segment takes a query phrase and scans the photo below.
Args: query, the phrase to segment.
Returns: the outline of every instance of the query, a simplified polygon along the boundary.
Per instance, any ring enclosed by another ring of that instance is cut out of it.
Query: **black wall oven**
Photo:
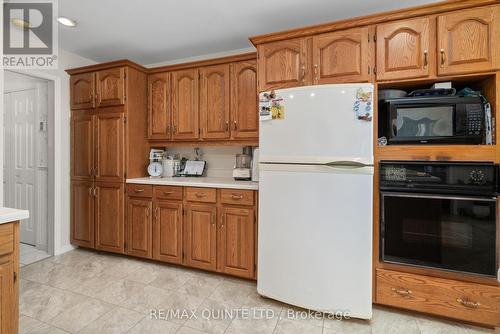
[[[380,216],[380,248],[381,260],[385,262],[419,266],[496,277],[498,264],[497,231],[497,165],[486,163],[441,163],[419,162],[381,162],[380,167]]]

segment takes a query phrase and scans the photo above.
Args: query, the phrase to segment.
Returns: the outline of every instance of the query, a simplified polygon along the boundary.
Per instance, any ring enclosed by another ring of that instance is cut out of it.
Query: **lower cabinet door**
[[[219,228],[219,238],[218,253],[219,259],[218,263],[219,271],[229,274],[249,278],[254,277],[254,210],[248,208],[222,207],[221,218]]]
[[[14,282],[14,263],[10,257],[6,257],[2,260],[0,257],[0,334],[7,334],[18,333],[18,316],[17,312],[18,302],[15,297],[16,296]]]
[[[185,264],[192,267],[209,270],[216,270],[216,253],[217,249],[216,244],[216,205],[187,204],[187,220],[185,226]]]
[[[128,198],[127,203],[127,240],[125,250],[127,254],[140,257],[152,258],[152,201],[148,200]]]
[[[183,215],[182,202],[170,201],[156,201],[154,207],[154,215],[155,213],[153,228],[153,258],[162,261],[173,263],[182,263],[182,229]]]
[[[104,251],[119,253],[124,253],[124,183],[96,182],[95,207],[96,249]]]
[[[94,190],[92,181],[72,181],[71,188],[71,243],[83,247],[94,248]]]

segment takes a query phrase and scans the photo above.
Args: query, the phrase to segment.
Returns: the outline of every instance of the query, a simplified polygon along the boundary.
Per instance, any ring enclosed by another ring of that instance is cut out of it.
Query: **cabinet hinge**
[[[253,271],[256,272],[257,268],[255,263],[253,266]]]
[[[373,69],[373,74],[377,74],[377,70],[375,65]]]
[[[184,209],[182,209],[182,215],[185,216],[186,214],[186,210]]]
[[[368,32],[368,42],[370,42],[370,34]]]
[[[125,240],[124,245],[124,249],[127,249],[127,244]]]
[[[376,42],[377,40],[377,36],[375,33],[373,36],[373,41]]]
[[[201,128],[197,129],[199,130],[198,133],[199,137],[201,134]]]
[[[257,220],[257,218],[255,214],[254,215],[254,224],[256,224]]]
[[[182,252],[182,259],[185,259],[185,254],[186,253]]]
[[[15,270],[13,273],[13,280],[15,284],[17,281],[17,273]]]
[[[368,74],[372,74],[370,73],[371,69],[369,65],[368,64]]]
[[[124,123],[127,123],[127,117],[125,115],[124,119]]]

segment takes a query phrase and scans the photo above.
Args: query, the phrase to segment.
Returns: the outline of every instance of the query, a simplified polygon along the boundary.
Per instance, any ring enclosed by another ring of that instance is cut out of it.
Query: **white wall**
[[[65,69],[95,64],[95,62],[77,55],[60,49],[59,52],[59,67],[55,70],[48,70],[26,71],[24,73],[55,81],[54,88],[55,103],[54,128],[55,137],[53,143],[49,143],[50,148],[57,158],[53,167],[55,172],[55,194],[54,192],[55,201],[54,224],[59,227],[55,229],[54,238],[54,254],[58,254],[66,251],[72,249],[70,242],[70,130],[69,77],[65,71]],[[3,153],[0,151],[0,165],[3,165]],[[1,108],[3,108],[3,101],[2,101]],[[0,194],[4,193],[1,189]]]

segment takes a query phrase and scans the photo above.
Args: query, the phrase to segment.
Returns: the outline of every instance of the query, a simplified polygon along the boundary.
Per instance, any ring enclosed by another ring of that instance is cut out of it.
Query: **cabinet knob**
[[[401,296],[405,296],[404,297],[408,296],[412,294],[412,291],[410,290],[394,288],[390,289],[397,294]]]
[[[135,189],[134,192],[136,193],[140,193],[144,192],[144,189]]]
[[[474,309],[478,308],[481,304],[479,302],[475,302],[467,300],[468,299],[457,298],[456,301],[464,306],[468,308],[474,308]]]
[[[173,191],[164,191],[164,193],[163,191],[164,195],[168,196],[169,195],[173,194]]]
[[[302,65],[301,68],[301,81],[304,82],[305,82],[306,69],[305,65]]]
[[[445,51],[444,49],[440,49],[441,59],[441,67],[444,67],[445,63]]]
[[[424,68],[427,68],[428,64],[428,51],[426,50],[424,50]]]
[[[199,192],[195,194],[197,196],[195,197],[201,198],[206,197],[206,193],[203,193]]]
[[[243,195],[232,194],[232,199],[237,200],[239,200],[243,198]]]

